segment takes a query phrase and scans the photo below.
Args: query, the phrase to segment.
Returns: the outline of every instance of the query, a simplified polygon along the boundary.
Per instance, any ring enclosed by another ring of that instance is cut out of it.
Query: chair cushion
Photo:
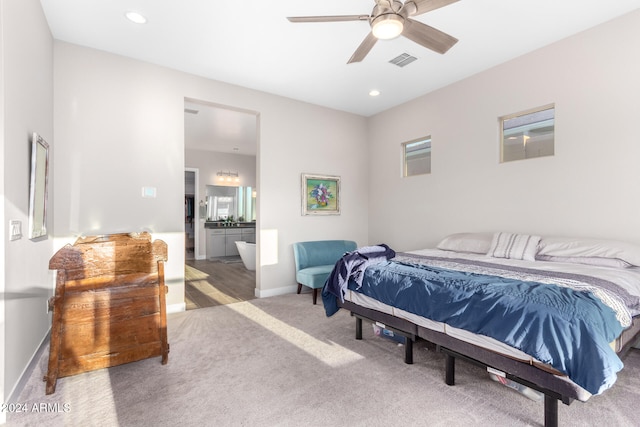
[[[297,282],[303,285],[314,289],[323,287],[332,270],[333,270],[334,264],[329,265],[323,265],[312,267],[306,268],[298,271],[296,275]]]

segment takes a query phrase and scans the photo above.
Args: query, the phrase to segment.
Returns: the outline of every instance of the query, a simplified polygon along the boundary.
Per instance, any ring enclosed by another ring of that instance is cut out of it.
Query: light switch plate
[[[156,188],[154,187],[142,187],[142,197],[145,198],[156,198]]]
[[[18,239],[22,238],[21,224],[21,220],[10,220],[10,241],[18,240]]]

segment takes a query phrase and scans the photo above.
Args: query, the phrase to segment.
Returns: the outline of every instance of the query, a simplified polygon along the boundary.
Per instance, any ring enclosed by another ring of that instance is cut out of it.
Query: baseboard
[[[186,303],[182,302],[182,303],[173,304],[169,305],[166,306],[166,313],[168,314],[182,312],[186,311]]]
[[[297,292],[297,285],[292,285],[294,286],[289,286],[272,289],[265,290],[255,289],[255,296],[258,298],[263,298],[275,296],[288,294]]]
[[[15,385],[7,397],[6,403],[17,403],[17,400],[40,360],[45,350],[48,346],[51,329],[50,327],[41,341],[38,347],[32,356],[28,364],[23,371]],[[44,389],[44,382],[43,384],[43,391]]]

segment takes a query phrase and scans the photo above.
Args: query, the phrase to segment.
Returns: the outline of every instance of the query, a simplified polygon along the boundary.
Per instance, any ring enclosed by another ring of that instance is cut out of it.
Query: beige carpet
[[[443,356],[416,345],[413,365],[403,364],[404,349],[389,340],[374,336],[370,324],[365,327],[364,341],[354,340],[355,321],[344,311],[326,319],[321,305],[312,306],[308,295],[286,295],[190,311],[169,316],[169,340],[171,347],[168,365],[162,366],[158,358],[60,379],[55,394],[46,397],[42,378],[46,371],[47,353],[43,356],[18,400],[29,412],[8,414],[8,426],[364,426],[540,426],[543,422],[543,405],[491,380],[481,368],[462,362],[456,365],[456,387],[445,386]],[[559,404],[560,426],[640,426],[640,351],[633,350],[626,360],[626,367],[613,388],[585,403],[575,402],[570,406]],[[47,410],[34,413],[34,408]]]

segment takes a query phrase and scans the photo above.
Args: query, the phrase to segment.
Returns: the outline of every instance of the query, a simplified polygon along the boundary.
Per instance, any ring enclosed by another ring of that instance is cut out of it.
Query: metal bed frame
[[[349,301],[337,302],[340,307],[351,312],[356,319],[356,339],[362,339],[362,320],[373,323],[381,327],[389,329],[406,338],[405,357],[405,363],[413,364],[413,342],[421,338],[435,345],[436,350],[445,354],[445,383],[451,386],[455,385],[455,359],[461,359],[486,368],[491,368],[500,372],[508,379],[538,391],[544,394],[544,427],[558,427],[558,401],[568,405],[581,396],[585,391],[565,378],[561,377],[532,365],[466,342],[439,332],[419,326],[407,320],[385,313],[358,305]],[[625,344],[618,353],[622,358],[640,335],[640,319],[636,317],[631,328],[625,332]]]

